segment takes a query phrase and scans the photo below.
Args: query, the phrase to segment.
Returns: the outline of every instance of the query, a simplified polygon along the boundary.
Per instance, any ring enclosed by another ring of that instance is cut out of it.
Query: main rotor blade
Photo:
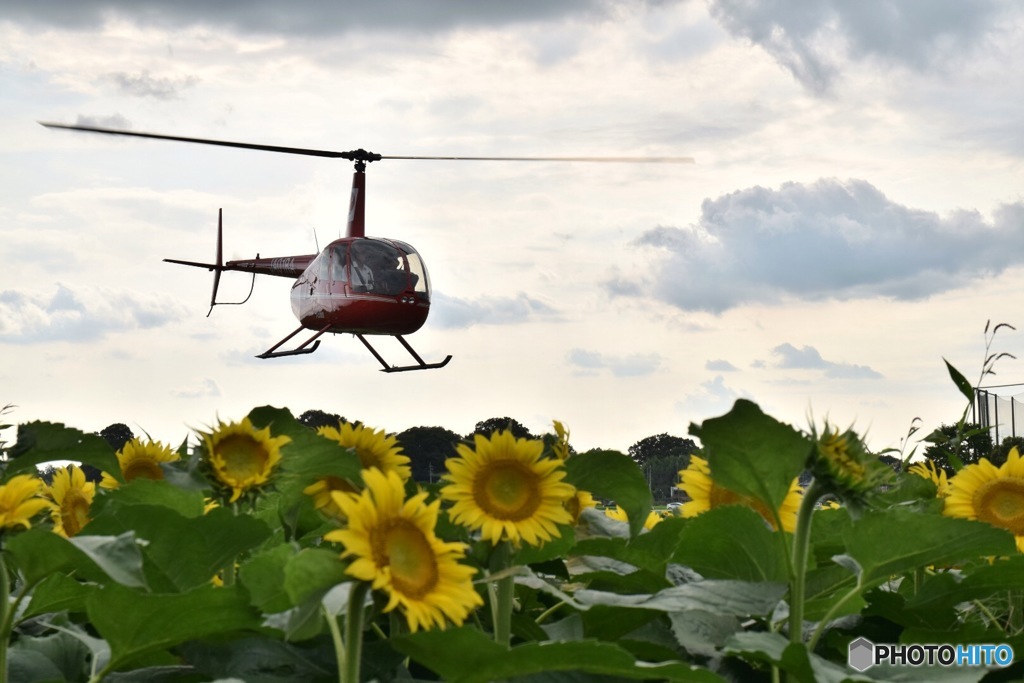
[[[40,122],[45,127],[123,136],[184,142],[282,153],[370,162],[383,159],[400,160],[482,161],[582,162],[621,163],[694,163],[693,157],[608,157],[574,156],[560,157],[535,156],[525,157],[511,156],[489,157],[467,156],[413,156],[383,155],[367,152],[362,149],[344,152],[293,147],[269,145],[157,134],[90,126]]]
[[[394,156],[382,155],[380,159],[419,160],[483,161],[514,161],[553,162],[591,162],[614,163],[694,163],[694,157],[551,157],[547,156],[533,157],[506,156],[500,157],[454,156]]]
[[[39,123],[48,128],[73,130],[106,134],[175,141],[247,149],[332,158],[339,158],[355,160],[354,153],[268,145],[207,139],[165,135],[89,126],[63,124],[46,122]]]

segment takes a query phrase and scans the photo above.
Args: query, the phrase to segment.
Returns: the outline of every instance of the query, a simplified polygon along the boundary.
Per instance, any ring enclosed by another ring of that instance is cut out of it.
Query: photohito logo
[[[905,644],[876,644],[862,636],[849,643],[848,656],[848,665],[857,671],[862,672],[877,664],[888,664],[894,666],[932,666],[937,665],[945,667],[979,666],[988,667],[1008,667],[1014,660],[1014,651],[1010,645],[1002,644]]]

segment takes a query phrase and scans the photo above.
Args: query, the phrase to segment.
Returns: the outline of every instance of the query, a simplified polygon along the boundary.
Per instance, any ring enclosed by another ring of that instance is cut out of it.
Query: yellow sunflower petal
[[[205,462],[216,485],[231,493],[229,502],[235,502],[248,491],[258,489],[269,481],[281,459],[281,448],[292,440],[286,436],[271,437],[270,427],[257,430],[247,417],[240,422],[224,423],[218,421],[218,427],[211,432],[202,434],[205,446]]]
[[[474,448],[461,444],[457,446],[457,456],[446,461],[448,473],[442,478],[449,483],[440,490],[442,498],[454,502],[448,513],[453,521],[472,530],[479,530],[482,538],[496,544],[504,539],[518,545],[523,542],[535,546],[559,536],[558,525],[573,523],[573,517],[564,504],[575,495],[575,488],[561,480],[565,477],[563,461],[556,459],[542,459],[543,442],[539,440],[517,439],[509,431],[499,431],[489,438],[474,434]]]
[[[384,472],[396,471],[404,482],[411,477],[410,458],[402,454],[402,449],[395,436],[389,436],[382,430],[374,430],[361,424],[355,426],[351,423],[343,422],[337,427],[321,427],[317,433],[322,436],[337,442],[343,447],[354,449],[364,468],[374,467]]]
[[[385,591],[388,599],[384,611],[402,608],[411,631],[445,626],[448,621],[461,625],[473,610],[483,603],[471,580],[475,570],[458,562],[465,554],[464,544],[444,542],[435,536],[434,527],[438,516],[439,500],[427,505],[426,494],[418,494],[405,501],[402,477],[395,471],[382,472],[374,467],[363,471],[364,490],[360,494],[336,492],[332,494],[347,515],[349,527],[328,532],[324,539],[342,544],[346,548],[341,556],[354,558],[346,570],[348,574],[360,580],[371,582],[374,589]]]
[[[95,483],[87,481],[83,470],[74,464],[55,472],[51,483],[47,490],[48,495],[52,498],[55,504],[51,511],[55,532],[66,537],[76,536],[91,519],[89,513],[96,491]]]
[[[949,480],[949,493],[944,499],[944,515],[979,520],[1011,532],[1015,537],[1018,550],[1024,552],[1024,463],[1015,447],[1010,453],[1006,462],[998,468],[985,458],[964,467]]]

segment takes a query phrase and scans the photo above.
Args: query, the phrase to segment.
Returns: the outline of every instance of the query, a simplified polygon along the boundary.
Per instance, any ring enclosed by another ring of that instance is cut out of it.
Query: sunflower
[[[539,440],[517,439],[509,431],[497,431],[489,438],[478,434],[474,436],[475,449],[460,443],[457,448],[458,457],[448,459],[445,463],[449,473],[442,477],[449,483],[441,489],[441,497],[454,502],[449,512],[453,521],[474,530],[480,530],[482,538],[495,544],[504,539],[518,545],[522,541],[535,547],[561,535],[556,525],[573,523],[572,516],[564,505],[575,493],[574,487],[562,481],[566,474],[562,461],[554,458],[542,459],[543,442]]]
[[[232,493],[228,502],[235,502],[244,494],[268,482],[281,458],[280,449],[292,440],[286,436],[271,437],[269,426],[259,430],[255,429],[247,416],[241,422],[224,424],[218,420],[218,427],[210,433],[202,433],[205,446],[205,462],[217,486]]]
[[[1006,462],[998,468],[985,458],[981,458],[977,463],[964,466],[949,482],[949,493],[944,500],[944,515],[982,521],[991,525],[1009,530],[1015,537],[1018,550],[1024,553],[1024,460],[1015,446],[1010,452]]]
[[[31,475],[24,474],[11,477],[7,482],[0,486],[0,529],[12,529],[18,527],[31,528],[31,518],[43,510],[52,507],[52,502],[40,496],[45,493],[45,483],[40,479]]]
[[[161,480],[165,477],[161,464],[179,460],[180,456],[168,446],[158,441],[143,442],[135,437],[125,444],[116,455],[124,481],[129,482],[137,478]],[[120,482],[108,473],[104,472],[100,483],[101,488],[114,489],[120,487]]]
[[[719,485],[712,479],[708,463],[703,457],[693,455],[686,469],[679,472],[681,481],[680,487],[691,499],[680,507],[682,517],[694,517],[708,510],[726,505],[735,504],[745,505],[757,511],[773,529],[777,529],[776,515],[760,501],[734,492]],[[802,493],[798,483],[798,479],[794,479],[777,513],[783,530],[791,533],[795,530],[798,510],[800,505]]]
[[[862,439],[851,428],[842,433],[826,424],[820,438],[815,433],[815,446],[807,464],[816,481],[822,485],[825,492],[839,496],[848,505],[859,507],[873,490],[893,475],[893,471],[869,452]]]
[[[91,519],[89,515],[91,505],[96,495],[96,486],[94,482],[87,481],[83,470],[74,464],[58,470],[54,474],[52,482],[47,489],[47,494],[52,498],[56,505],[51,511],[55,532],[65,537],[76,536]]]
[[[926,460],[922,463],[916,463],[910,466],[907,471],[931,481],[935,484],[936,488],[937,497],[944,498],[949,495],[950,489],[950,483],[945,470],[936,466],[935,462],[931,460]]]
[[[597,503],[590,492],[577,489],[574,495],[566,501],[565,506],[572,516],[572,523],[577,524],[584,509],[591,507],[596,507]]]
[[[333,476],[328,476],[319,479],[303,489],[303,493],[313,498],[314,508],[329,518],[342,523],[345,519],[343,511],[335,502],[333,496],[333,492],[356,492],[356,488],[345,479]]]
[[[553,426],[555,430],[555,440],[552,446],[552,451],[554,456],[562,460],[566,460],[570,456],[569,431],[559,420],[553,420]]]
[[[411,631],[434,626],[444,628],[448,619],[459,626],[482,601],[470,580],[476,569],[457,562],[465,556],[466,547],[463,543],[441,541],[434,533],[441,501],[426,504],[427,492],[419,493],[406,500],[402,479],[396,471],[383,472],[374,467],[362,472],[365,488],[361,493],[333,492],[332,496],[348,520],[348,527],[325,533],[325,540],[338,542],[345,547],[342,557],[354,559],[345,571],[356,579],[371,582],[374,589],[383,591],[389,596],[384,612],[402,607]]]
[[[410,458],[402,454],[402,449],[395,436],[387,436],[383,430],[374,430],[361,424],[355,426],[351,423],[343,422],[337,427],[320,427],[317,432],[321,436],[338,442],[342,447],[354,449],[360,460],[363,468],[375,467],[385,472],[396,471],[404,482],[411,477]]]
[[[628,524],[628,516],[624,509],[617,507],[613,507],[605,508],[605,515],[611,518]],[[658,512],[651,510],[646,517],[644,524],[644,528],[648,530],[652,529],[655,525],[664,519]]]

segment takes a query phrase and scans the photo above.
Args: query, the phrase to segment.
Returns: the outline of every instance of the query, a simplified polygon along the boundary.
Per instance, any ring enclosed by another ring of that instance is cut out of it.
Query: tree
[[[98,434],[116,451],[121,450],[125,444],[135,438],[133,433],[129,427],[122,423],[114,423],[101,430]]]
[[[688,466],[690,459],[690,454],[681,454],[674,455],[668,455],[650,460],[642,467],[655,502],[660,503],[673,499],[672,491],[673,487],[677,487],[680,480],[679,472]]]
[[[1024,454],[1024,437],[1018,436],[1010,436],[1004,438],[1000,445],[993,450],[989,458],[993,465],[1000,466],[1006,462],[1010,452],[1013,448],[1017,448],[1019,454]]]
[[[431,483],[437,481],[440,476],[446,472],[444,460],[455,455],[455,445],[462,440],[459,434],[442,427],[421,427],[410,428],[398,434],[397,439],[403,451],[411,460],[412,477],[415,481]]]
[[[951,475],[956,472],[949,457],[951,453],[956,453],[963,465],[977,463],[982,457],[989,458],[992,454],[994,445],[989,430],[973,423],[963,424],[963,431],[959,432],[960,438],[958,443],[958,424],[947,425],[943,424],[925,439],[933,444],[924,450],[923,455]]]
[[[628,450],[629,456],[641,466],[658,459],[673,456],[686,456],[686,461],[688,465],[690,455],[700,449],[692,439],[673,436],[666,433],[656,435],[647,437],[633,444]]]
[[[511,432],[515,438],[520,438],[533,439],[537,438],[524,426],[515,419],[508,417],[494,417],[477,423],[473,432],[466,437],[471,440],[474,434],[479,434],[490,437],[493,432],[502,430]]]
[[[322,411],[322,410],[313,409],[303,412],[297,419],[297,421],[315,431],[321,427],[329,426],[337,428],[340,422],[348,422],[339,415]]]

